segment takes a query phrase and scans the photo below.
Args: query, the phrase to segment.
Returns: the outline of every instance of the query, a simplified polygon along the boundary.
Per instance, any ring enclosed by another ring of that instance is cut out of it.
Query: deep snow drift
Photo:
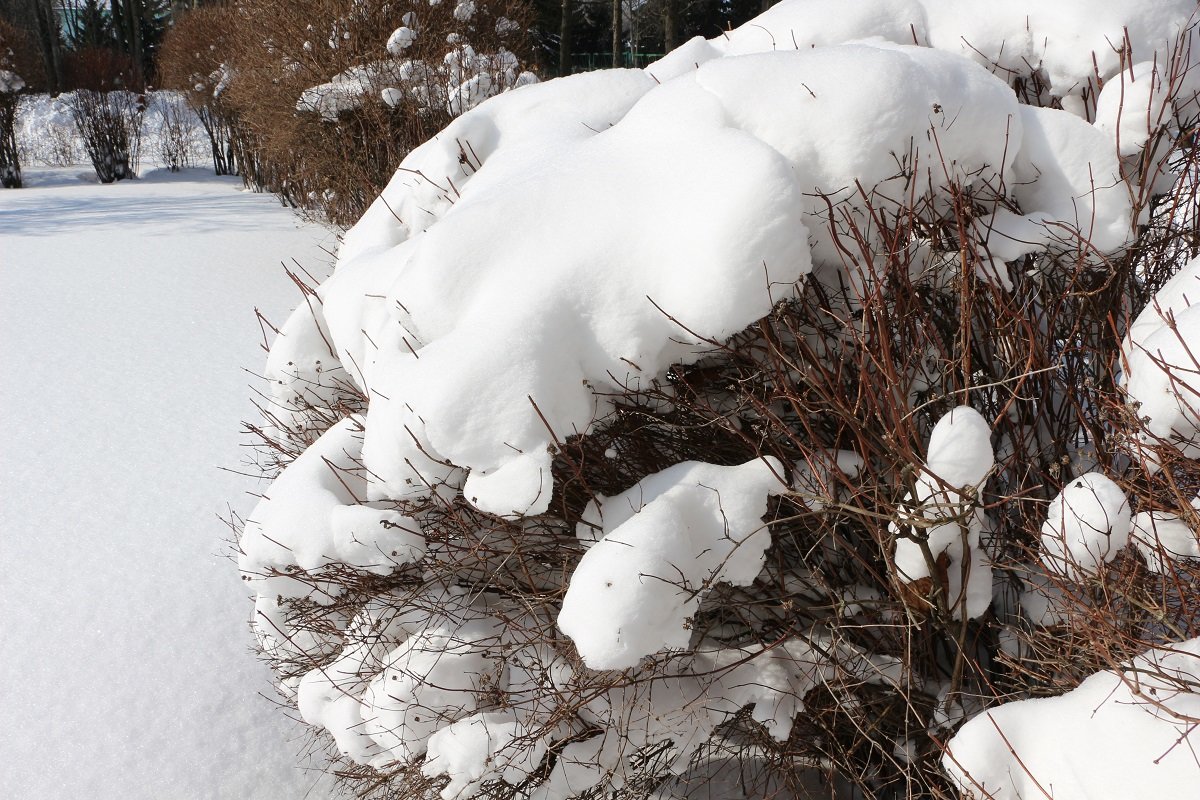
[[[329,243],[325,230],[299,223],[271,197],[241,193],[236,180],[216,179],[200,170],[99,186],[87,166],[60,169],[28,168],[26,189],[0,191],[0,405],[7,423],[0,452],[0,628],[4,645],[0,650],[0,796],[17,800],[100,798],[128,800],[327,797],[331,793],[317,772],[302,772],[300,729],[274,707],[266,669],[252,656],[245,626],[250,608],[230,567],[218,513],[245,512],[252,481],[217,468],[238,466],[239,422],[254,413],[245,395],[260,356],[254,306],[277,319],[297,297],[278,262],[291,256],[319,270]]]

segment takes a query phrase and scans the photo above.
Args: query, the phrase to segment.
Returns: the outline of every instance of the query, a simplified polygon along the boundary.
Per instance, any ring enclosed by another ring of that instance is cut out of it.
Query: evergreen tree
[[[79,8],[69,32],[68,43],[71,49],[76,50],[87,48],[108,48],[114,46],[116,42],[112,19],[107,9],[102,7],[97,0],[86,0],[83,6]]]

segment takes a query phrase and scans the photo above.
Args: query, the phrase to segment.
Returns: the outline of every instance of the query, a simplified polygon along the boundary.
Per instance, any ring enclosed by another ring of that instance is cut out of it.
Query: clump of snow
[[[361,505],[367,487],[360,460],[361,438],[361,417],[349,417],[334,425],[284,470],[247,520],[241,537],[239,564],[245,583],[257,593],[255,626],[266,651],[305,652],[327,646],[329,641],[293,635],[282,600],[301,597],[323,605],[333,602],[337,593],[303,574],[337,563],[378,574],[386,574],[425,555],[425,543],[417,522],[395,511]]]
[[[1128,330],[1125,345],[1127,359],[1135,351],[1144,349],[1146,340],[1164,326],[1169,326],[1177,314],[1190,307],[1195,302],[1200,302],[1200,258],[1194,258],[1184,264],[1156,293],[1152,300],[1138,315]]]
[[[394,87],[389,87],[384,89],[380,93],[380,99],[390,108],[395,108],[403,102],[404,95],[403,91]]]
[[[476,14],[476,4],[471,0],[459,0],[453,12],[454,19],[464,22],[468,21]]]
[[[401,57],[404,51],[414,43],[417,37],[417,33],[413,28],[406,26],[402,26],[394,31],[390,36],[386,44],[386,48],[389,53],[396,57]]]
[[[474,507],[491,514],[511,519],[544,513],[549,507],[553,487],[551,471],[551,454],[549,450],[519,455],[491,472],[473,471],[467,476],[463,489],[464,494]]]
[[[1051,570],[1065,575],[1095,574],[1102,563],[1110,562],[1128,542],[1132,526],[1132,514],[1125,492],[1108,477],[1098,472],[1091,472],[1071,480],[1051,502],[1041,531],[1042,561]]]
[[[737,585],[750,584],[761,569],[771,539],[762,521],[769,497],[783,491],[781,464],[770,458],[730,468],[688,461],[648,477],[621,494],[598,502],[595,514],[603,521],[603,537],[589,549],[573,573],[558,620],[559,628],[573,640],[582,659],[593,669],[617,669],[635,666],[643,656],[665,649],[685,649],[691,638],[691,620],[708,588],[721,581]]]
[[[347,644],[335,660],[327,665],[311,669],[298,682],[295,695],[298,709],[305,722],[325,728],[333,738],[340,753],[360,763],[367,763],[381,755],[379,745],[363,731],[362,697],[370,680],[383,668],[384,661],[397,642],[405,640],[412,626],[411,616],[397,611],[386,596],[367,603],[346,628]]]
[[[492,96],[538,81],[534,74],[520,70],[519,58],[502,47],[494,53],[478,53],[454,31],[445,39],[453,48],[443,56],[441,64],[406,58],[418,38],[415,16],[410,12],[404,16],[405,25],[393,31],[385,46],[390,58],[354,66],[332,77],[329,81],[306,89],[297,100],[296,110],[317,113],[324,121],[335,122],[341,114],[361,108],[367,100],[377,94],[388,107],[396,108],[407,96],[420,108],[441,108],[453,115],[460,115]]]
[[[589,724],[604,731],[621,731],[619,736],[606,733],[565,745],[546,780],[531,795],[538,800],[561,800],[578,795],[606,780],[618,786],[637,773],[633,764],[646,748],[663,748],[665,769],[679,775],[696,762],[701,746],[710,741],[715,729],[752,703],[754,719],[762,723],[776,741],[787,741],[796,715],[804,710],[804,697],[815,687],[852,683],[893,684],[903,677],[900,659],[866,655],[853,646],[816,632],[806,637],[787,637],[769,649],[758,646],[739,648],[702,640],[692,655],[669,661],[651,674],[642,673],[639,677],[654,679],[624,682],[590,695],[578,711]]]
[[[1149,651],[1122,668],[1091,675],[1076,689],[1058,697],[1026,700],[1000,705],[967,722],[949,742],[942,764],[966,797],[993,800],[1017,800],[1045,796],[1110,800],[1138,797],[1186,797],[1195,792],[1196,753],[1200,737],[1200,639],[1193,639],[1165,648]]]
[[[1189,0],[1065,0],[1048,5],[1034,0],[967,0],[951,3],[938,0],[865,0],[849,3],[838,0],[794,0],[778,4],[741,27],[710,40],[695,37],[649,68],[662,81],[716,58],[773,50],[822,48],[875,37],[894,43],[923,45],[969,59],[1010,81],[1031,83],[1036,79],[1043,88],[1045,105],[1052,99],[1091,122],[1100,86],[1119,82],[1118,73],[1129,65],[1128,53],[1139,63],[1156,63],[1162,69],[1185,74],[1200,56],[1189,45],[1196,6]],[[1188,94],[1178,100],[1185,104],[1196,89],[1194,74],[1179,87]],[[1172,56],[1182,56],[1182,62],[1172,62]]]
[[[1145,439],[1148,443],[1161,441],[1171,445],[1191,459],[1200,455],[1200,364],[1191,343],[1200,335],[1200,309],[1193,305],[1193,299],[1200,298],[1200,257],[1189,262],[1167,282],[1132,324],[1124,342],[1127,367],[1122,380],[1131,402],[1136,404],[1138,416],[1146,421]],[[1137,453],[1151,469],[1158,469],[1158,457],[1148,448],[1139,448]]]
[[[384,62],[376,62],[369,64],[356,66],[335,75],[328,82],[311,87],[303,91],[295,104],[298,111],[317,113],[326,122],[336,122],[340,114],[360,107],[368,95],[373,93],[373,87],[388,79],[392,71],[391,64]]]
[[[329,335],[319,311],[313,307],[320,299],[310,297],[307,302],[297,307],[281,327],[267,358],[265,374],[275,407],[295,413],[307,408],[329,409],[337,403],[341,390],[349,380],[331,348]]]
[[[960,406],[952,409],[940,418],[930,435],[926,459],[928,470],[948,485],[959,488],[968,488],[980,486],[996,463],[991,443],[991,429],[980,413],[969,406]]]
[[[6,93],[11,94],[19,92],[25,87],[25,81],[16,72],[9,70],[0,70],[0,93]]]
[[[869,655],[845,642],[837,642],[825,636],[814,635],[807,638],[788,638],[769,651],[758,648],[699,648],[694,668],[699,674],[709,670],[717,675],[713,686],[709,686],[707,708],[715,723],[753,704],[752,719],[762,724],[776,741],[787,742],[796,716],[804,711],[804,698],[814,688],[831,684],[843,678],[870,683],[893,684],[903,679],[903,664],[899,658]]]
[[[990,605],[992,593],[992,568],[980,538],[990,525],[983,511],[977,507],[976,494],[995,463],[988,424],[979,413],[969,406],[958,406],[942,416],[932,431],[927,449],[927,462],[915,480],[915,492],[900,507],[901,518],[889,526],[896,539],[894,561],[899,580],[910,584],[927,579],[933,583],[933,588],[943,591],[946,603],[957,619],[964,611],[969,619],[981,616]]]
[[[1135,155],[1143,149],[1148,139],[1167,122],[1170,109],[1167,80],[1155,63],[1143,61],[1128,67],[1106,82],[1097,99],[1094,125],[1108,134],[1116,141],[1118,153],[1122,156]]]
[[[519,785],[533,772],[546,753],[547,743],[544,738],[536,737],[534,746],[525,746],[524,741],[534,737],[532,732],[511,713],[483,712],[455,722],[439,730],[430,737],[427,756],[421,771],[431,778],[445,773],[451,780],[441,791],[442,800],[455,800],[469,796],[486,781],[503,780],[511,785]]]
[[[1133,516],[1131,540],[1142,554],[1151,570],[1160,574],[1169,574],[1179,561],[1200,561],[1200,541],[1191,521],[1187,518],[1178,514],[1163,512],[1141,512]],[[1200,497],[1192,501],[1192,515],[1200,511]]]

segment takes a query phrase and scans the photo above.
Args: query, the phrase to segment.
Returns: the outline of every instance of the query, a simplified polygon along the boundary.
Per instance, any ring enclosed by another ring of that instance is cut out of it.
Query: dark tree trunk
[[[663,5],[663,29],[664,53],[670,53],[677,45],[677,25],[676,21],[677,13],[677,0],[664,0]]]
[[[132,63],[134,88],[139,90],[144,88],[144,57],[141,33],[141,21],[142,9],[141,0],[110,0],[110,5],[114,27],[119,43],[128,55]]]
[[[0,92],[0,188],[22,188],[22,178],[15,138],[15,119],[18,96],[16,92]]]
[[[622,0],[612,0],[612,67],[618,68],[623,66],[622,49]]]
[[[137,89],[143,88],[144,78],[143,73],[144,59],[141,36],[141,19],[142,8],[140,0],[125,0],[122,4],[124,12],[126,31],[126,39],[129,55],[133,63],[134,79]]]
[[[574,7],[574,0],[562,0],[561,4],[560,43],[558,57],[558,72],[560,76],[571,74],[571,38]]]
[[[49,0],[35,0],[33,7],[38,41],[41,50],[46,73],[47,87],[52,95],[63,91],[62,72],[60,59],[57,17]]]

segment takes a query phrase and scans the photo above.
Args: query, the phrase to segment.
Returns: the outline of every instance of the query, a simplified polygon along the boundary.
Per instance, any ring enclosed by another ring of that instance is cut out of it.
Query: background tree
[[[27,81],[24,75],[27,66],[31,66],[25,34],[0,17],[0,188],[20,188],[23,183],[15,133],[16,117],[20,92],[26,88]]]
[[[112,48],[117,44],[111,15],[108,8],[100,4],[99,0],[87,0],[72,19],[72,28],[67,32],[69,46],[76,50],[87,48]]]

